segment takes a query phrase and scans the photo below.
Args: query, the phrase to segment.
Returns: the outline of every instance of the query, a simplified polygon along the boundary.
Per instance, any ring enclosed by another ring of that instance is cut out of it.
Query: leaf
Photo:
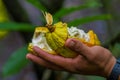
[[[26,65],[27,65],[28,61],[27,62],[25,55],[26,57],[27,50],[27,46],[25,46],[15,51],[10,57],[3,67],[2,72],[4,77],[12,75],[18,72]]]
[[[15,31],[34,31],[35,26],[34,28],[33,26],[29,24],[22,23],[8,22],[3,22],[1,23],[0,24],[0,30],[4,30]]]
[[[68,26],[76,26],[87,23],[99,20],[102,20],[111,19],[111,15],[108,14],[104,14],[102,15],[90,16],[78,19],[76,19],[70,22],[68,22]]]
[[[67,8],[62,8],[57,12],[54,14],[54,18],[56,18],[64,16],[78,10],[83,9],[89,7],[85,5],[81,5],[79,6]]]
[[[110,49],[113,55],[118,58],[120,57],[120,43],[115,43],[115,45],[110,47]]]
[[[104,77],[94,76],[84,76],[89,80],[106,80]]]
[[[41,4],[39,0],[26,0],[37,8],[42,11],[47,11],[47,9]]]
[[[100,0],[88,0],[84,1],[88,4],[89,4],[90,7],[93,8],[91,7],[96,8],[96,6],[101,7],[103,7],[102,2],[101,4]]]
[[[93,7],[98,8],[100,6],[96,5],[92,6],[94,5],[90,5],[93,3],[87,3],[89,4],[85,4],[78,6],[67,8],[62,8],[57,12],[53,15],[54,19],[57,20],[62,17],[76,11],[89,8],[95,8]]]

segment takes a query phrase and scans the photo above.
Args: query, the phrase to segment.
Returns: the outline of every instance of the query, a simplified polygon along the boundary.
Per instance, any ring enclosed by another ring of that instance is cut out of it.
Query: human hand
[[[79,41],[75,39],[68,39],[66,42],[65,46],[72,50],[78,54],[80,54],[77,57],[73,58],[65,58],[61,56],[48,54],[48,53],[44,51],[37,47],[34,47],[33,50],[39,55],[37,56],[36,56],[32,54],[28,54],[26,55],[27,59],[28,59],[42,66],[55,70],[62,70],[74,73],[86,75],[96,75],[106,77],[108,77],[113,67],[116,62],[116,59],[115,58],[108,49],[106,49],[100,46],[97,46],[89,47]]]

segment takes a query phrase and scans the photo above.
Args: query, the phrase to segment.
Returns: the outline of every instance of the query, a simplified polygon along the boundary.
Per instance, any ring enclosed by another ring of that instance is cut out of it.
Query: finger
[[[89,57],[90,54],[91,56],[90,48],[89,47],[78,40],[74,39],[70,38],[72,39],[68,39],[65,44],[65,46],[69,48],[79,54],[85,57]]]
[[[43,60],[43,59],[32,54],[27,54],[26,57],[28,59],[44,67],[46,67],[50,69],[57,70],[62,70],[62,68],[57,66],[57,65],[51,63],[45,60]]]
[[[73,71],[70,69],[74,69],[72,68],[73,66],[73,59],[69,58],[65,58],[57,55],[53,55],[49,54],[46,52],[37,47],[35,47],[33,48],[36,53],[38,53],[39,56],[48,61],[50,61],[50,62],[55,64],[66,69],[66,70],[70,70]]]

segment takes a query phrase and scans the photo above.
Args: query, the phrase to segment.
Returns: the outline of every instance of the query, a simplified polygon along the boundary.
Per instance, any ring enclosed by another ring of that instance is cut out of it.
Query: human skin
[[[74,39],[70,38],[72,39],[67,39],[66,44],[65,42],[65,46],[73,51],[78,54],[78,56],[74,58],[67,58],[61,57],[63,56],[49,54],[41,49],[35,46],[34,45],[33,49],[38,55],[39,56],[32,55],[34,54],[28,53],[26,56],[26,58],[44,67],[55,70],[61,70],[70,72],[84,75],[94,75],[101,76],[107,78],[108,78],[116,62],[116,59],[109,50],[100,46],[97,46],[89,47],[84,44],[78,40]],[[120,78],[118,79],[120,80]]]

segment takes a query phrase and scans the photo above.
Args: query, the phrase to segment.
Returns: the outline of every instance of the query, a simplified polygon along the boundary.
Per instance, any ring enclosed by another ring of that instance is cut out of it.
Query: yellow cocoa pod
[[[60,56],[72,58],[77,56],[78,54],[69,49],[64,46],[67,39],[70,38],[75,38],[79,40],[88,46],[91,46],[100,45],[100,43],[99,39],[98,39],[96,34],[91,30],[87,33],[86,33],[81,29],[79,29],[75,27],[67,27],[67,23],[59,22],[58,22],[54,24],[51,23],[53,23],[53,19],[51,14],[46,12],[45,12],[44,16],[45,16],[47,23],[45,27],[38,27],[36,28],[33,36],[32,41],[29,45],[28,48],[29,51],[36,55],[37,55],[32,49],[33,46],[37,46],[42,49],[51,54],[58,55],[62,55]]]
[[[0,0],[0,22],[4,22],[9,21],[9,17],[8,16],[7,11],[2,0]],[[0,39],[4,37],[4,36],[8,34],[8,31],[4,30],[0,30]]]
[[[4,36],[8,34],[8,31],[6,31],[0,30],[0,39],[4,37],[6,37]]]

